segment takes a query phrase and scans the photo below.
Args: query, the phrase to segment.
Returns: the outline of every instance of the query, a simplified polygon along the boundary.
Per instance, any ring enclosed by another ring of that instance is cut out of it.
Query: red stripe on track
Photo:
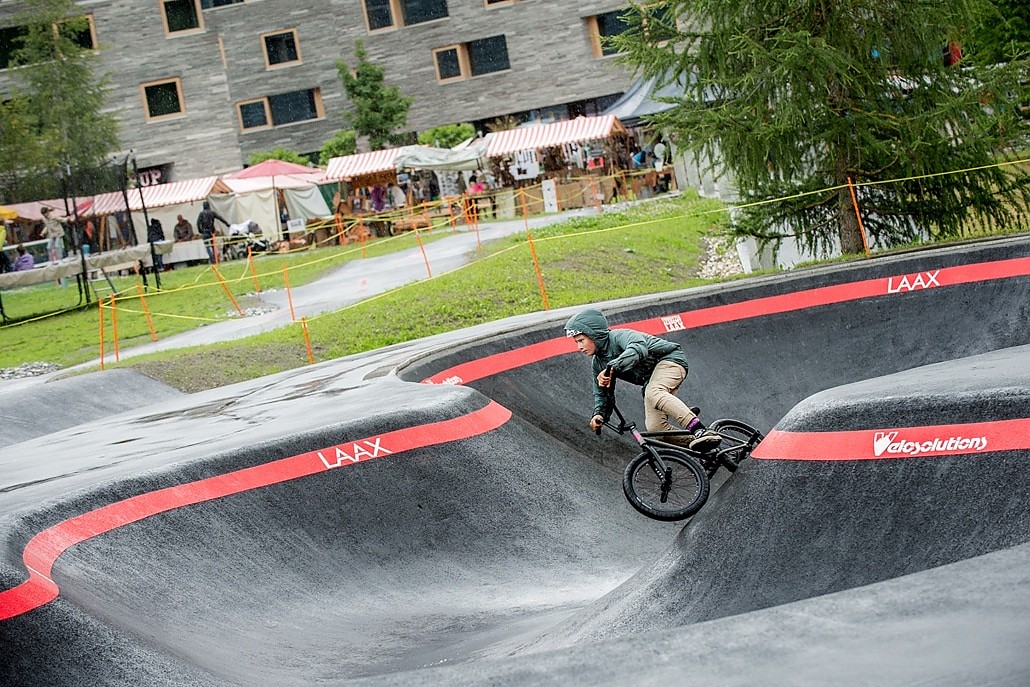
[[[51,578],[53,566],[59,556],[71,546],[121,527],[167,511],[311,475],[344,466],[411,450],[473,437],[500,427],[511,418],[511,411],[494,401],[481,409],[457,418],[403,429],[298,455],[185,484],[138,495],[66,520],[39,533],[28,542],[23,553],[23,560],[29,572],[29,579],[16,587],[0,592],[0,621],[12,618],[37,608],[57,598],[60,590]]]
[[[670,332],[875,297],[902,295],[927,289],[1030,275],[1030,258],[1016,258],[891,276],[813,289],[684,312],[625,324],[617,327],[636,329],[656,336]],[[423,383],[460,385],[574,351],[576,347],[572,340],[561,337],[485,357],[450,368],[425,379]]]
[[[1030,418],[977,423],[829,432],[790,432],[773,429],[752,453],[752,458],[763,460],[824,461],[848,461],[938,457],[956,455],[965,455],[1017,450],[1030,450]]]

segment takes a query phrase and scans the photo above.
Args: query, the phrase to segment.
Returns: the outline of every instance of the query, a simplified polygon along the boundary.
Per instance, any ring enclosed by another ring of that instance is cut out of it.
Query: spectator
[[[29,270],[34,267],[34,259],[31,254],[28,253],[23,244],[18,244],[16,249],[18,256],[14,263],[14,271],[20,271]]]
[[[388,197],[394,209],[398,209],[403,208],[406,204],[406,195],[404,191],[400,186],[393,183],[388,183]]]
[[[8,222],[4,221],[2,225],[0,225],[0,273],[11,271],[11,262],[3,248],[6,242],[8,227]]]
[[[118,232],[117,239],[119,244],[119,248],[125,248],[134,245],[134,237],[127,213],[121,212],[115,212],[114,217]]]
[[[177,223],[174,228],[173,233],[174,239],[177,241],[188,241],[193,240],[195,236],[193,226],[181,215],[177,215]]]
[[[440,199],[440,186],[437,178],[435,172],[430,171],[428,185],[429,199],[434,201]]]
[[[65,230],[64,226],[57,218],[52,216],[52,210],[48,207],[43,207],[41,213],[43,217],[44,227],[44,236],[48,241],[48,246],[47,250],[49,258],[52,262],[57,262],[65,257],[65,248],[64,244]]]
[[[477,195],[486,191],[486,185],[476,174],[470,175],[469,181],[468,192],[473,195]]]
[[[280,199],[281,206],[280,209],[280,222],[281,234],[284,240],[289,241],[290,238],[289,233],[289,225],[290,217],[288,209]]]
[[[223,218],[210,208],[210,202],[204,201],[202,210],[199,214],[196,222],[198,230],[205,243],[209,259],[209,263],[214,264],[215,260],[215,253],[213,243],[216,232],[215,225],[215,220],[222,222],[227,228],[230,224]]]
[[[152,244],[156,242],[160,242],[165,240],[165,235],[160,221],[156,217],[151,219],[148,229],[148,241]],[[154,250],[152,250],[153,256],[155,271],[163,271],[163,255]]]
[[[380,212],[385,208],[386,200],[386,195],[384,187],[381,185],[376,185],[372,188],[371,195],[371,205],[373,212]]]

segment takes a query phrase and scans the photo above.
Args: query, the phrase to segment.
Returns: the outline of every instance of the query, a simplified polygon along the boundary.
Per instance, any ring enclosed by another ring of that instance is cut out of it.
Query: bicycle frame
[[[694,457],[698,456],[697,452],[678,444],[663,441],[658,437],[683,436],[693,436],[688,430],[639,431],[634,422],[627,422],[617,406],[613,406],[613,411],[619,420],[618,424],[607,421],[603,424],[622,436],[628,432],[641,447],[655,453],[652,447],[655,445],[684,452]]]

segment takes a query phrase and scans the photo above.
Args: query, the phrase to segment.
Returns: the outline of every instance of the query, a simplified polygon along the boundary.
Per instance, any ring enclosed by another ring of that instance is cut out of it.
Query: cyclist
[[[610,330],[605,316],[597,309],[587,309],[573,316],[565,325],[566,335],[574,339],[580,352],[591,357],[594,380],[594,409],[589,425],[596,432],[610,416],[613,397],[612,380],[604,373],[610,365],[616,377],[643,387],[645,425],[648,431],[670,431],[676,429],[669,421],[670,417],[691,435],[678,441],[678,437],[667,437],[670,443],[686,444],[690,449],[703,453],[717,447],[722,437],[706,428],[686,404],[675,395],[687,374],[688,364],[681,346],[675,342],[630,329]]]

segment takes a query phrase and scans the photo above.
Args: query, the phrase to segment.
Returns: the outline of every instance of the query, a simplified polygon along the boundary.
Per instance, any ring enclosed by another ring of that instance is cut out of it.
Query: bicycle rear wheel
[[[702,507],[708,498],[710,485],[708,478],[699,464],[688,456],[670,449],[658,448],[658,452],[669,470],[668,484],[657,474],[654,460],[649,452],[644,451],[626,466],[623,478],[623,489],[629,503],[639,512],[654,519],[665,521],[681,520],[694,514]]]
[[[719,446],[718,453],[720,462],[729,472],[734,472],[745,459],[749,458],[753,448],[764,439],[764,435],[753,427],[741,421],[730,419],[722,419],[714,421],[709,428],[723,436],[723,443]]]

